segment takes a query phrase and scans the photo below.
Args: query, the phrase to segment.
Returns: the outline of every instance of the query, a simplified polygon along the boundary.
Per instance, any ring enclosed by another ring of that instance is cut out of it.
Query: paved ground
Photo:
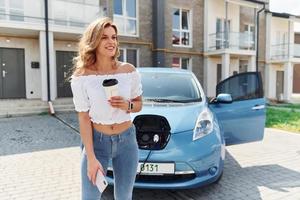
[[[13,199],[24,200],[28,199],[79,200],[80,194],[79,159],[80,149],[79,151],[80,137],[72,127],[78,127],[75,115],[71,113],[57,115],[71,126],[71,128],[58,119],[47,115],[26,117],[0,119],[0,200]],[[189,190],[146,190],[138,189],[134,190],[134,200],[192,200],[196,199],[227,200],[235,199],[250,200],[300,200],[300,134],[293,134],[271,129],[266,129],[264,141],[227,147],[224,175],[220,183],[201,188]],[[112,199],[112,187],[105,191],[103,199],[108,200]]]

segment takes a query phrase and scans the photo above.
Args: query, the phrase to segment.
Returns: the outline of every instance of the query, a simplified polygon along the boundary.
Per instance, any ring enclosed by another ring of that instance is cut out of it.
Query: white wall
[[[221,59],[216,58],[212,58],[208,57],[207,60],[207,74],[204,74],[207,76],[206,95],[209,97],[214,97],[216,93],[215,94],[215,89],[217,78],[217,64],[220,63],[221,63]]]
[[[25,63],[25,74],[26,94],[26,98],[31,99],[37,98],[41,98],[41,75],[40,77],[41,69],[41,65],[39,69],[35,69],[31,68],[31,62],[33,61],[40,62],[39,49],[39,44],[38,39],[32,39],[26,38],[26,39],[11,37],[9,37],[10,42],[7,42],[8,37],[0,37],[0,47],[7,48],[20,48],[24,49]]]
[[[214,97],[216,95],[215,90],[217,83],[217,64],[222,64],[222,59],[220,58],[214,58],[208,57],[207,60],[207,72],[205,75],[210,77],[207,77],[206,94],[206,95],[210,97]],[[230,60],[229,73],[230,73],[229,76],[232,76],[234,71],[235,71],[239,72],[239,59],[235,58],[231,58]]]

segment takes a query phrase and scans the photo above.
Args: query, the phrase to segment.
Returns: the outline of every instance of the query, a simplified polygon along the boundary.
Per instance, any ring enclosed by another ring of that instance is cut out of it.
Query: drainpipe
[[[226,1],[225,4],[225,28],[224,32],[225,36],[225,49],[229,48],[229,41],[230,43],[229,38],[229,28],[228,24],[229,26],[228,21],[228,1]]]
[[[258,53],[259,45],[259,19],[260,11],[261,13],[264,9],[265,11],[265,4],[263,4],[263,8],[258,11],[257,16],[257,34],[256,39],[257,37],[256,42],[256,70],[258,73],[258,55],[259,51]]]
[[[152,3],[153,17],[152,15],[153,23],[153,30],[152,34],[153,38],[153,47],[156,51],[152,51],[153,56],[152,57],[152,62],[153,66],[161,67],[165,67],[165,52],[161,50],[165,49],[165,21],[164,17],[165,13],[164,14],[165,6],[165,1],[163,0],[153,0]]]
[[[49,28],[48,11],[48,0],[45,0],[44,5],[45,3],[44,9],[45,7],[45,24],[46,42],[46,57],[47,75],[47,91],[48,101],[49,109],[49,113],[53,115],[54,114],[55,114],[53,106],[51,101],[50,80],[50,68],[49,51]]]

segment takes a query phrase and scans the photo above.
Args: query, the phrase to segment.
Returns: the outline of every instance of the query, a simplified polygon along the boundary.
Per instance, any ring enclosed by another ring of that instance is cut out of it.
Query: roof
[[[277,17],[286,18],[290,18],[290,16],[295,16],[287,13],[282,13],[272,12],[272,16]]]
[[[251,2],[259,4],[265,4],[267,3],[262,1],[256,0],[243,0],[246,1]]]
[[[272,15],[272,16],[276,17],[287,18],[287,19],[291,17],[295,17],[299,18],[300,16],[295,15],[287,13],[283,13],[275,12],[268,10],[266,10],[267,13],[271,13]]]

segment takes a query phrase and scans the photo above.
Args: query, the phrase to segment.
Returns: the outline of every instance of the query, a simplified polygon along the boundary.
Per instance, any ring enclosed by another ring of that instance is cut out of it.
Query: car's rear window
[[[186,102],[197,101],[201,101],[201,96],[200,91],[192,75],[188,74],[157,73],[149,72],[140,73],[142,77],[143,95],[143,99],[148,100],[146,99],[170,100]]]

